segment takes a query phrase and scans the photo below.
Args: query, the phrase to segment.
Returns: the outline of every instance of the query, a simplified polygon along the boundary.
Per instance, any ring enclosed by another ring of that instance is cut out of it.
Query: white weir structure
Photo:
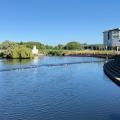
[[[38,55],[38,50],[35,45],[34,47],[33,45],[32,54],[34,55]]]

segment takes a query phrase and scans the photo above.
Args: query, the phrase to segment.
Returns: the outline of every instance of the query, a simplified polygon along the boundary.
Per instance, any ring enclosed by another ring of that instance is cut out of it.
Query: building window
[[[115,39],[119,39],[119,32],[117,31],[112,31],[112,38]]]

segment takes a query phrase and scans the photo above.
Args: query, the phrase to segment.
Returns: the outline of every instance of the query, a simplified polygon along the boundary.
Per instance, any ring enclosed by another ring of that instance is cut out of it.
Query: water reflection
[[[29,59],[6,59],[8,60],[4,60],[3,63],[6,64],[27,64],[31,62],[31,60]]]
[[[33,60],[33,63],[36,64],[37,64],[40,58],[41,57],[35,56]]]
[[[36,57],[33,58],[35,59],[7,59],[3,60],[3,63],[6,64],[12,64],[10,65],[15,64],[28,64],[33,63],[34,64],[38,63],[41,58],[41,57],[36,56]]]

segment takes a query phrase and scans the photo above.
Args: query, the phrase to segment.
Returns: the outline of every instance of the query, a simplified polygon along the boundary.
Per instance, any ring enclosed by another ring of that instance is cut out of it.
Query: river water
[[[29,61],[30,60],[24,60],[20,61],[16,60],[0,60],[0,70],[4,69],[8,69],[11,71],[6,71],[0,72],[0,120],[120,120],[120,87],[113,82],[104,74],[103,69],[103,63],[104,65],[103,59],[87,57],[42,57],[42,58]],[[42,65],[42,67],[38,67],[30,69],[26,69],[12,70],[14,68],[20,68],[29,66],[33,65],[37,66]],[[61,66],[59,63],[79,63],[77,64],[66,64]],[[46,64],[59,64],[54,66],[46,65]]]

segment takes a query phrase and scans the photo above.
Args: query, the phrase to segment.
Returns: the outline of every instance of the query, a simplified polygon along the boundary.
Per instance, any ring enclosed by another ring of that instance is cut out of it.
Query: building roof
[[[110,29],[103,32],[103,33],[113,31],[118,30],[116,31],[120,31],[120,28],[113,28],[115,29]]]

